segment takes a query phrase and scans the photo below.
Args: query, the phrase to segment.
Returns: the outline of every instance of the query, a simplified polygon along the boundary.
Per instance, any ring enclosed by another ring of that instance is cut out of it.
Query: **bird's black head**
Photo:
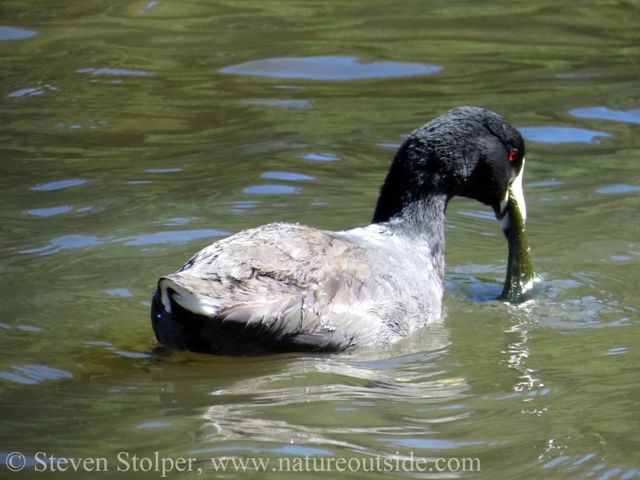
[[[411,203],[433,195],[445,195],[447,200],[456,195],[475,199],[493,208],[497,215],[500,211],[500,205],[507,195],[509,187],[521,173],[523,168],[525,148],[523,139],[519,132],[502,117],[488,110],[474,107],[459,107],[450,111],[411,133],[397,153],[381,191],[373,221],[377,223],[387,221],[403,212]]]
[[[522,301],[540,279],[534,273],[524,232],[526,210],[522,188],[525,146],[521,134],[502,117],[485,109],[470,107],[461,107],[452,110],[414,131],[398,150],[381,190],[373,220],[374,223],[387,222],[399,231],[426,235],[443,274],[444,211],[449,200],[456,195],[475,199],[492,207],[507,239],[509,247],[507,278],[501,298],[513,302]]]

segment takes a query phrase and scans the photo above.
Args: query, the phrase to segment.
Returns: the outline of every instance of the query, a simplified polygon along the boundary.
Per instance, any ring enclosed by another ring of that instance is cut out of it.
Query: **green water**
[[[167,473],[167,478],[426,478],[623,479],[640,477],[640,302],[638,298],[640,175],[640,1],[601,1],[262,1],[3,0],[0,6],[0,287],[0,477],[5,478],[161,478],[162,472],[117,471],[121,452],[144,458],[195,458],[190,471]],[[328,356],[294,355],[253,358],[223,358],[158,350],[149,319],[149,300],[158,276],[177,270],[195,251],[226,234],[273,221],[295,222],[339,230],[369,222],[379,186],[402,136],[453,106],[480,105],[506,116],[527,138],[526,188],[528,242],[544,287],[534,300],[515,308],[493,300],[500,294],[506,265],[506,244],[491,212],[478,203],[456,198],[448,209],[445,319],[390,349]],[[482,472],[415,472],[294,472],[273,471],[280,461],[409,457],[479,459]],[[297,64],[265,62],[272,76],[219,72],[254,60],[352,56],[330,60],[330,79],[302,78]],[[106,458],[107,472],[35,472],[39,451],[58,458]],[[216,472],[210,458],[271,458],[267,472]],[[24,453],[28,466],[14,474],[3,465],[11,452]],[[431,72],[399,77],[404,68]]]

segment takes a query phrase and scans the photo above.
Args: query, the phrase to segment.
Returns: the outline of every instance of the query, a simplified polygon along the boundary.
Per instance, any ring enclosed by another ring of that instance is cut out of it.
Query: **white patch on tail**
[[[167,312],[171,314],[171,303],[169,298],[190,312],[201,315],[212,316],[218,313],[219,307],[196,295],[188,290],[180,286],[170,279],[165,278],[160,281],[161,300]]]

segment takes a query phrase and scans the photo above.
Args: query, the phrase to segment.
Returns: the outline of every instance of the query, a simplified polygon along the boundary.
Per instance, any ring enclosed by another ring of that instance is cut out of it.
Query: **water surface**
[[[396,458],[478,458],[481,472],[226,472],[226,478],[450,478],[626,479],[640,477],[639,363],[640,187],[637,72],[639,7],[635,2],[549,1],[475,3],[443,1],[228,2],[18,0],[3,3],[0,31],[0,154],[1,158],[0,303],[1,392],[0,478],[162,478],[159,472],[116,471],[118,454],[194,459],[207,478],[222,476],[209,459],[262,457],[273,460]],[[387,349],[335,355],[287,355],[237,359],[158,350],[149,321],[150,297],[159,276],[175,271],[199,249],[236,231],[274,221],[298,222],[332,230],[369,223],[380,186],[395,150],[410,131],[459,104],[483,106],[503,114],[527,136],[525,191],[529,215],[527,229],[535,267],[545,280],[538,297],[518,307],[496,302],[505,273],[506,246],[491,211],[478,203],[456,198],[448,205],[446,298],[444,320]],[[57,458],[107,457],[110,471],[97,473],[34,472],[38,451]],[[16,451],[25,455],[26,471],[12,474],[2,464]],[[197,472],[172,472],[166,478],[196,478]]]

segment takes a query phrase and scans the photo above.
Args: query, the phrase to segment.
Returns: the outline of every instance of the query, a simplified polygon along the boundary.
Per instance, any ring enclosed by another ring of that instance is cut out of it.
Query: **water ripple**
[[[154,169],[150,169],[144,170],[148,173],[177,173],[182,171],[184,169],[177,167],[175,168],[163,168],[165,169],[158,168]]]
[[[211,229],[203,229],[199,230],[183,230],[155,232],[155,233],[130,236],[116,239],[112,239],[112,237],[100,238],[96,236],[76,234],[66,235],[54,238],[50,243],[43,247],[23,250],[19,252],[23,254],[36,253],[43,255],[48,255],[53,254],[65,249],[74,248],[80,248],[103,244],[108,241],[115,242],[124,242],[124,245],[131,246],[150,245],[170,243],[178,244],[188,242],[197,239],[224,236],[229,235],[229,232]]]
[[[258,185],[254,186],[250,186],[243,189],[243,193],[248,194],[294,194],[299,193],[300,189],[292,186],[286,185]]]
[[[404,422],[400,425],[389,425],[384,422],[370,424],[365,427],[349,421],[354,410],[369,409],[380,401],[392,401],[402,406],[405,417],[408,411],[421,412],[427,406],[438,405],[428,409],[431,420],[435,414],[438,422],[452,420],[451,411],[436,408],[458,398],[463,399],[469,388],[463,378],[447,378],[441,370],[442,347],[448,343],[448,333],[441,324],[434,324],[417,333],[412,340],[394,346],[387,351],[370,351],[330,357],[304,357],[287,362],[284,370],[240,380],[213,392],[214,400],[203,416],[209,431],[208,438],[225,446],[228,441],[251,441],[321,445],[346,447],[356,451],[376,453],[371,447],[357,444],[345,439],[359,433],[381,442],[390,437],[415,439],[431,432],[430,421]],[[327,421],[321,425],[307,425],[303,422],[292,422],[279,417],[281,412],[304,408],[319,409],[327,413]],[[241,449],[243,445],[233,445],[231,449]]]
[[[81,248],[101,244],[102,240],[96,236],[89,236],[77,234],[73,234],[69,235],[65,235],[55,238],[46,246],[38,248],[23,250],[19,252],[24,254],[31,253],[41,253],[41,255],[48,255],[53,254],[65,249],[74,248]]]
[[[66,378],[73,378],[73,374],[67,371],[43,365],[26,365],[22,366],[15,366],[11,367],[15,372],[0,371],[0,378],[22,384],[38,384],[46,380],[56,380]]]
[[[604,194],[618,194],[631,193],[640,191],[640,186],[636,185],[620,184],[615,184],[597,189],[597,193]]]
[[[393,61],[361,62],[357,57],[339,56],[314,56],[294,58],[288,57],[257,60],[230,66],[220,69],[219,73],[249,75],[279,78],[325,80],[344,80],[365,79],[433,74],[442,70],[442,66],[426,64]]]
[[[626,111],[610,109],[602,106],[594,107],[579,108],[568,111],[571,115],[582,118],[591,118],[615,121],[640,124],[640,109]]]
[[[566,182],[560,181],[551,180],[547,181],[541,181],[524,184],[526,188],[531,188],[546,187],[563,185]]]
[[[534,127],[519,127],[518,129],[525,139],[535,142],[544,143],[601,143],[597,137],[611,137],[610,133],[599,131],[594,131],[580,128],[570,127],[548,126],[538,126]]]
[[[43,94],[44,92],[43,90],[36,88],[26,88],[10,93],[8,96],[12,98],[17,98],[22,97],[27,95],[32,96],[37,96]]]
[[[146,71],[140,70],[118,69],[110,68],[83,68],[75,71],[78,73],[91,73],[94,75],[102,75],[125,76],[151,76],[155,73]]]
[[[379,439],[394,445],[415,448],[434,450],[451,449],[457,449],[463,446],[474,445],[479,445],[484,442],[480,442],[464,441],[463,442],[443,439],[408,438],[407,439],[389,438],[381,438]]]
[[[203,229],[199,230],[187,230],[165,231],[121,238],[113,241],[123,241],[125,245],[131,246],[134,245],[148,245],[168,243],[185,243],[196,239],[223,236],[229,235],[229,232],[222,231],[211,229]]]
[[[268,171],[261,175],[262,178],[283,180],[298,181],[307,181],[316,180],[313,176],[297,173],[292,172]]]
[[[171,422],[163,421],[149,421],[151,422],[146,422],[138,425],[134,428],[139,429],[160,428],[171,426],[172,424]]]
[[[274,99],[272,100],[242,100],[238,103],[241,105],[259,105],[293,109],[302,109],[309,108],[312,103],[308,100],[282,99]]]
[[[81,179],[67,179],[69,180],[64,180],[52,182],[44,184],[39,184],[31,188],[31,190],[42,191],[46,191],[57,190],[71,187],[87,183],[87,180]]]
[[[301,155],[302,158],[315,161],[330,162],[337,161],[341,159],[337,156],[330,153],[309,153]]]
[[[555,448],[553,448],[540,457],[539,461],[543,469],[555,469],[556,472],[563,471],[572,472],[571,478],[583,478],[592,477],[601,480],[605,480],[616,478],[622,480],[626,480],[640,477],[640,471],[626,467],[614,467],[604,464],[599,456],[594,453],[590,453],[583,455],[578,455],[556,454],[563,450]]]
[[[105,292],[112,296],[126,297],[130,297],[134,295],[133,294],[132,292],[125,288],[116,288],[112,289],[109,289]]]
[[[13,40],[20,40],[29,38],[34,36],[38,34],[37,31],[7,26],[0,26],[0,41]]]
[[[63,205],[65,206],[50,207],[46,208],[32,209],[25,211],[31,215],[42,216],[47,217],[69,212],[73,210],[73,206]]]

